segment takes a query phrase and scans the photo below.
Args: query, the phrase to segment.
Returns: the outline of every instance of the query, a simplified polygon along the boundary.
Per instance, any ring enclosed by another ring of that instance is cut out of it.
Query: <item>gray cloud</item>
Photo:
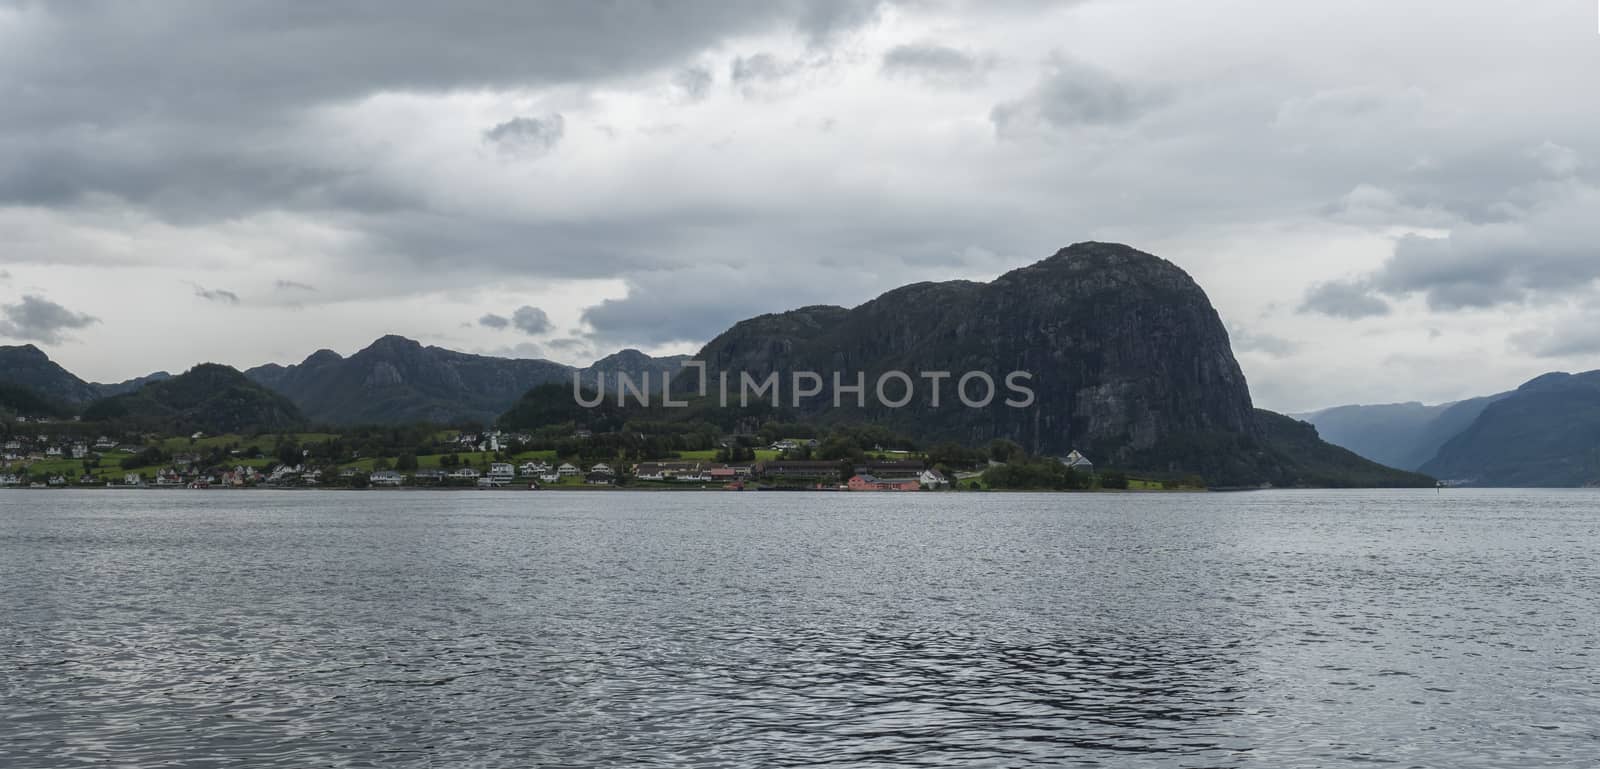
[[[478,319],[477,324],[483,327],[499,330],[509,327],[511,321],[504,316],[492,313],[487,313]]]
[[[1292,356],[1300,350],[1299,343],[1264,332],[1256,332],[1240,327],[1230,327],[1229,333],[1233,349],[1239,352],[1256,352],[1275,358],[1284,358]]]
[[[698,101],[708,96],[714,83],[714,76],[710,70],[701,66],[691,66],[680,70],[674,75],[672,82],[691,101]]]
[[[1106,126],[1132,122],[1164,101],[1153,91],[1124,82],[1105,70],[1083,62],[1057,57],[1050,63],[1034,88],[1021,98],[995,106],[991,112],[991,120],[1001,136],[1031,129],[1066,129],[1081,126]]]
[[[24,295],[19,302],[0,306],[0,336],[22,340],[57,344],[67,340],[66,331],[84,328],[99,322],[96,317],[71,311],[60,305],[35,295]]]
[[[277,290],[284,291],[317,292],[317,290],[314,286],[299,281],[279,279],[275,281],[274,285]]]
[[[1387,315],[1392,311],[1390,305],[1381,298],[1373,295],[1369,287],[1356,282],[1344,281],[1333,281],[1318,284],[1309,289],[1299,307],[1300,313],[1318,313],[1335,317],[1354,319]]]
[[[916,79],[935,85],[954,86],[974,85],[982,81],[986,65],[980,58],[959,49],[935,43],[916,43],[896,46],[885,53],[881,67],[883,73],[889,76]]]
[[[542,118],[518,117],[496,125],[484,131],[484,139],[507,151],[541,153],[551,150],[559,143],[565,133],[565,119],[560,113],[553,113]]]
[[[548,315],[540,308],[524,305],[513,312],[510,323],[519,330],[528,335],[537,335],[548,333],[553,327]]]
[[[795,65],[790,62],[783,62],[771,53],[762,52],[753,55],[735,57],[730,64],[730,78],[737,85],[746,85],[759,82],[769,82],[782,79],[795,71]]]
[[[8,282],[11,280],[12,276],[10,272],[6,270],[0,269],[0,282]]]
[[[231,305],[237,305],[241,303],[238,295],[231,291],[220,289],[208,289],[198,284],[192,284],[195,296],[209,301]]]

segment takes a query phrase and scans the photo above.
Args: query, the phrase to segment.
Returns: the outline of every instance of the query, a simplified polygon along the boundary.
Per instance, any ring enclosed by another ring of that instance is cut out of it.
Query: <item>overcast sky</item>
[[[298,361],[320,347],[350,354],[386,332],[465,351],[583,363],[627,345],[658,353],[692,351],[737,319],[807,304],[856,304],[909,281],[990,278],[1084,239],[1122,241],[1173,260],[1202,283],[1227,324],[1258,405],[1291,412],[1347,402],[1441,401],[1506,389],[1544,371],[1600,368],[1600,39],[1591,0],[1209,0],[1084,0],[1080,2],[612,2],[607,3],[196,2],[0,3],[0,343],[33,342],[82,377],[105,382],[211,360],[239,366]]]

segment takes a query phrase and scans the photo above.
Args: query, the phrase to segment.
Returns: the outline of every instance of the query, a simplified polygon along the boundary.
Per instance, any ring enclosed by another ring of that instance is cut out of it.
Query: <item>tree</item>
[[[395,465],[395,469],[402,471],[414,471],[418,469],[418,461],[417,456],[413,453],[407,453],[399,456],[396,461]]]

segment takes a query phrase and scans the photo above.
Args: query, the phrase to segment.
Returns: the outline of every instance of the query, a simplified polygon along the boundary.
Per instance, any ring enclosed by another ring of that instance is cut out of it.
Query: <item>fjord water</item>
[[[380,492],[0,492],[0,766],[348,767],[363,766],[1265,766],[1588,767],[1600,760],[1600,493],[1580,491],[1389,491],[1155,495]]]

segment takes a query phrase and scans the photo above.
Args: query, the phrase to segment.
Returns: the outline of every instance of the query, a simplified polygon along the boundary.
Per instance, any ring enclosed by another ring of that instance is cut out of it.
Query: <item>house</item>
[[[852,491],[916,491],[921,489],[920,479],[912,478],[882,479],[871,475],[858,474],[851,477],[848,482],[848,488]]]
[[[20,484],[20,477],[14,474],[0,474],[0,487],[11,486],[15,486]]]
[[[597,463],[590,468],[590,473],[595,474],[616,475],[609,465],[604,463]]]
[[[96,451],[108,451],[117,448],[117,442],[106,436],[99,436],[93,445]]]
[[[128,473],[124,475],[123,482],[124,486],[135,486],[140,487],[144,486],[144,481],[143,476],[137,473]]]
[[[677,461],[675,462],[646,462],[635,465],[634,476],[642,480],[703,482],[711,480],[711,464],[693,461]]]
[[[562,477],[560,473],[554,470],[546,470],[538,476],[540,481],[546,483],[556,483],[560,481]]]
[[[835,461],[809,460],[775,460],[756,464],[753,474],[762,478],[774,481],[821,483],[836,483],[840,478],[841,464]]]
[[[595,472],[590,472],[585,478],[585,483],[589,485],[594,485],[598,486],[611,485],[614,483],[614,475],[609,473]]]
[[[413,482],[419,485],[437,485],[443,482],[449,476],[446,471],[439,469],[428,469],[424,470],[418,470],[413,473]]]
[[[479,470],[469,467],[462,467],[450,473],[449,478],[457,480],[477,480],[480,476]]]
[[[1078,451],[1074,449],[1064,458],[1060,460],[1068,469],[1087,474],[1093,474],[1094,470],[1094,464]]]
[[[69,450],[69,454],[70,458],[79,460],[87,458],[89,450],[86,444],[80,443],[74,443]]]
[[[943,489],[950,487],[950,481],[944,474],[937,470],[929,468],[923,471],[919,478],[922,487],[930,489]]]
[[[64,453],[63,449],[58,446],[49,446],[45,452],[45,456],[49,458],[59,458],[63,457]]]
[[[319,470],[308,470],[301,474],[300,478],[302,485],[320,485],[322,478],[322,472]]]
[[[519,475],[527,477],[539,476],[549,471],[551,466],[544,462],[538,462],[530,461],[523,464],[519,469]]]
[[[557,469],[558,475],[562,477],[575,476],[581,474],[581,471],[575,466],[569,463],[562,463]]]
[[[495,485],[508,485],[516,478],[516,468],[512,463],[496,462],[491,464],[486,477]]]
[[[370,486],[378,486],[397,487],[402,485],[405,479],[401,473],[393,470],[379,470],[369,474],[368,478]]]
[[[924,463],[919,460],[872,460],[856,464],[853,471],[858,475],[867,475],[883,478],[903,479],[920,477],[924,469]]]

